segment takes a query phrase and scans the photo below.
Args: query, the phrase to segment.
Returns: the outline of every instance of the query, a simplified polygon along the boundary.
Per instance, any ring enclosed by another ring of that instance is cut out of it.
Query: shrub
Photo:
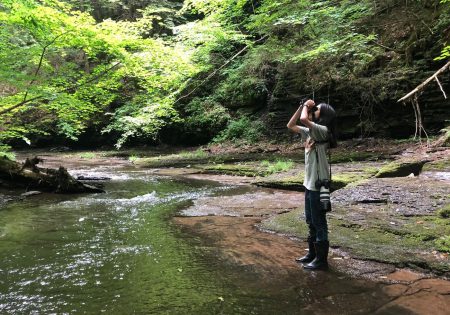
[[[270,162],[270,161],[265,160],[261,162],[261,166],[266,167],[267,167],[267,172],[270,173],[274,173],[286,171],[292,168],[294,164],[292,160],[278,160],[274,162]]]
[[[179,155],[183,158],[188,159],[205,158],[209,155],[204,151],[202,149],[198,149],[195,151],[184,151],[179,153]]]
[[[96,154],[92,152],[84,152],[86,153],[81,153],[79,156],[80,158],[85,159],[92,159],[96,157]]]
[[[225,129],[220,132],[213,140],[213,142],[218,143],[226,141],[232,141],[243,140],[249,143],[254,143],[261,139],[265,132],[264,127],[261,121],[257,120],[255,121],[246,116],[244,116],[237,120],[232,120]]]
[[[436,240],[435,244],[438,251],[443,252],[450,253],[450,236],[444,236]]]
[[[205,143],[209,141],[219,133],[219,131],[225,128],[230,119],[230,116],[226,108],[216,101],[209,97],[204,98],[195,98],[184,108],[186,117],[183,122],[183,129],[191,142]]]
[[[450,204],[448,204],[439,210],[438,211],[438,215],[442,218],[450,218]]]
[[[4,145],[0,143],[0,158],[6,158],[10,160],[15,160],[15,154],[10,151],[11,147],[6,145]]]

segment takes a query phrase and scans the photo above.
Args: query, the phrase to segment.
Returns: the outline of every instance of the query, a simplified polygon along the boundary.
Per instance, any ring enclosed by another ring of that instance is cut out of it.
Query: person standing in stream
[[[305,150],[305,174],[304,178],[305,196],[305,219],[309,229],[309,234],[307,239],[309,247],[309,252],[304,256],[295,260],[304,264],[304,269],[311,270],[328,270],[328,265],[327,259],[329,250],[328,229],[326,215],[320,204],[320,185],[317,187],[318,180],[326,180],[330,181],[329,164],[327,157],[326,151],[328,147],[335,147],[336,143],[335,120],[336,115],[334,110],[330,105],[323,103],[316,106],[314,100],[308,100],[301,105],[293,115],[287,125],[289,129],[301,135],[304,142]],[[298,118],[305,127],[297,125]]]

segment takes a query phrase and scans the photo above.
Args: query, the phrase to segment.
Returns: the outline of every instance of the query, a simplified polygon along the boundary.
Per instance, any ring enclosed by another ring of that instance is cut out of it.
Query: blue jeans
[[[326,216],[326,212],[320,209],[320,191],[313,191],[306,189],[305,192],[305,217],[309,230],[309,235],[313,241],[319,242],[320,241],[328,241],[328,232]]]

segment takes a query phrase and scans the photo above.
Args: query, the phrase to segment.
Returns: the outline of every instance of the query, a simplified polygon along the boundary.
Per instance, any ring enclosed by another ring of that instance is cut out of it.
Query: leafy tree
[[[16,138],[28,139],[32,134],[49,134],[56,130],[59,134],[75,139],[88,126],[99,122],[99,114],[112,112],[112,123],[105,131],[116,131],[120,139],[118,145],[123,144],[129,137],[145,135],[154,138],[161,127],[178,116],[172,107],[174,93],[195,70],[190,63],[188,54],[182,46],[175,43],[167,44],[160,40],[139,37],[133,22],[115,22],[110,19],[98,24],[86,13],[71,10],[70,6],[59,1],[2,1],[0,16],[1,29],[0,42],[2,46],[0,76],[3,91],[0,101],[0,119],[3,125],[1,142]],[[30,122],[29,116],[35,118],[35,122]]]
[[[442,50],[441,55],[437,58],[435,59],[440,60],[441,60],[450,58],[450,46],[447,42],[446,45]],[[450,0],[441,0],[442,5],[443,4],[446,3],[450,3]]]

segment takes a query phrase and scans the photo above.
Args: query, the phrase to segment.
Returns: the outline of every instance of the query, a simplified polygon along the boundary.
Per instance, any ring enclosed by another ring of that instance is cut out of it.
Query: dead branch
[[[397,102],[405,101],[406,100],[423,89],[430,81],[435,80],[436,80],[437,76],[444,72],[444,71],[450,67],[450,61],[437,71],[430,77],[410,92],[398,100]],[[445,92],[444,95],[446,97]]]
[[[446,93],[445,92],[438,78],[439,77],[435,77],[435,79],[437,83],[438,84],[440,89],[443,94],[445,99],[447,99]]]

